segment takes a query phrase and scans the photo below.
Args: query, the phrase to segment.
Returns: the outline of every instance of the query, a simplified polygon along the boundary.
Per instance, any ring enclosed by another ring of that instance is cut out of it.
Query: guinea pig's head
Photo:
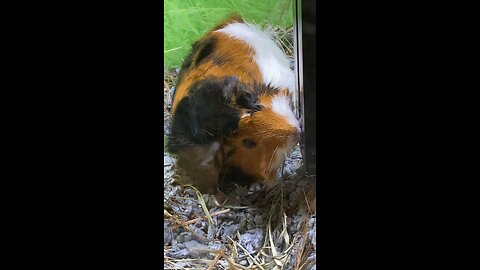
[[[260,109],[255,111],[243,110],[241,116],[237,130],[233,135],[227,139],[226,143],[228,151],[226,163],[226,167],[241,172],[257,181],[265,182],[268,186],[275,183],[276,170],[281,166],[287,156],[298,142],[300,137],[300,129],[299,122],[293,110],[291,93],[286,89],[277,89],[264,85],[256,86],[256,101]]]

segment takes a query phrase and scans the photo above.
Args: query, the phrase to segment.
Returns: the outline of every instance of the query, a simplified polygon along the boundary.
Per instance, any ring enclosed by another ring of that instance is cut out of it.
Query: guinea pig
[[[267,33],[250,24],[245,23],[241,16],[235,15],[213,28],[193,45],[191,53],[184,61],[179,74],[171,108],[172,118],[167,150],[176,155],[178,166],[185,170],[196,186],[203,192],[214,193],[219,189],[226,192],[233,187],[232,183],[244,185],[256,181],[272,186],[276,179],[276,173],[293,147],[297,144],[301,130],[293,108],[292,97],[295,90],[295,78],[287,58]]]

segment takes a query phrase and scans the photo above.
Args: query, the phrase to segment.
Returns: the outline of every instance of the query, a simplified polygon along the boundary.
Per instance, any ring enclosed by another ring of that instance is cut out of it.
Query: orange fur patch
[[[275,154],[282,149],[289,150],[290,146],[288,145],[289,139],[293,137],[296,132],[296,128],[287,123],[284,118],[275,113],[267,106],[264,110],[255,113],[250,116],[242,118],[240,121],[238,130],[232,138],[227,139],[227,143],[236,151],[228,157],[227,164],[235,165],[241,168],[246,173],[260,180],[267,181],[273,181],[275,177],[275,173],[278,168],[274,162]],[[246,148],[242,146],[242,142],[246,139],[252,140],[258,145],[253,148]],[[271,97],[265,96],[264,100],[269,100],[271,105]]]
[[[172,109],[173,114],[180,100],[187,95],[190,88],[194,83],[207,77],[211,77],[220,78],[228,76],[236,76],[241,83],[251,84],[262,81],[262,76],[258,66],[253,60],[254,51],[248,45],[241,41],[232,38],[220,32],[211,32],[201,39],[200,43],[212,37],[216,39],[215,48],[210,56],[199,64],[198,66],[190,67],[176,87]],[[218,65],[213,59],[226,59],[225,64]]]
[[[265,107],[270,108],[272,107],[273,95],[263,94],[258,97],[260,104],[261,104]],[[274,96],[291,96],[289,91],[287,90],[289,89],[282,89]]]

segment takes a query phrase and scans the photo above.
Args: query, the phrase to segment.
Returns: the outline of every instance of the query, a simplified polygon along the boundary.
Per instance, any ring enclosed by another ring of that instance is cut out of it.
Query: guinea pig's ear
[[[254,91],[253,86],[241,83],[237,83],[235,86],[234,93],[234,100],[235,105],[239,107],[239,108],[246,109],[251,113],[264,109],[263,108],[258,102],[258,98],[257,95]]]
[[[258,99],[256,94],[252,85],[248,85],[240,82],[237,76],[229,76],[224,79],[223,85],[224,84],[223,88],[224,96],[227,100],[233,101],[233,104],[241,108],[246,109],[252,112],[258,111],[264,108],[258,103]]]
[[[238,77],[234,76],[228,76],[223,79],[222,84],[222,90],[225,100],[230,106],[235,107],[242,109],[247,109],[248,116],[249,115],[264,108],[262,105],[258,104],[258,99],[256,95],[252,86],[242,83],[239,81]],[[242,113],[242,118],[244,115]]]
[[[241,94],[241,95],[237,97],[236,101],[237,105],[241,108],[244,108],[248,110],[250,114],[254,112],[259,111],[263,109],[263,105],[258,104],[258,100],[254,94],[247,92],[245,92]]]

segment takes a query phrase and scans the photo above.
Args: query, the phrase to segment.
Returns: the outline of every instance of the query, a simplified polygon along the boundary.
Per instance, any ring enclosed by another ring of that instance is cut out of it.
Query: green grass
[[[292,0],[164,0],[164,68],[178,67],[190,51],[192,43],[199,39],[203,34],[207,32],[213,27],[226,18],[232,13],[237,12],[248,22],[255,23],[261,25],[266,22],[284,27],[289,27],[293,25]]]

